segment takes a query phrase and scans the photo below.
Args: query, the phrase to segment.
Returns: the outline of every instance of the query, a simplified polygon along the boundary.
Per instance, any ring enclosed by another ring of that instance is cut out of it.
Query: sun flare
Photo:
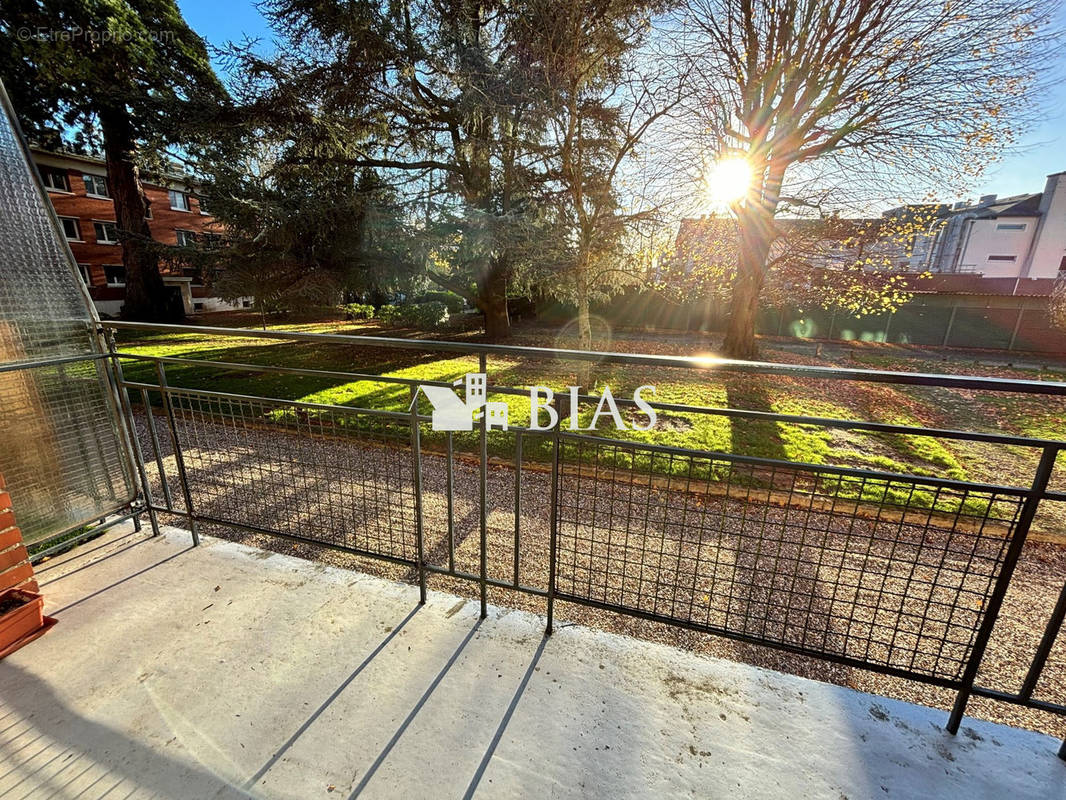
[[[746,159],[739,157],[728,157],[711,164],[705,178],[707,201],[714,209],[723,209],[741,200],[747,195],[753,178],[751,167]]]

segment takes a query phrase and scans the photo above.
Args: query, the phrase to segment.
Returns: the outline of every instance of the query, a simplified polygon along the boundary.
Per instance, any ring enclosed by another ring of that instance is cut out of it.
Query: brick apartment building
[[[31,152],[53,206],[62,224],[64,234],[99,313],[114,316],[119,314],[125,295],[125,272],[116,229],[114,205],[109,192],[105,162],[98,158],[31,148]],[[164,185],[145,183],[144,189],[149,205],[149,225],[153,238],[162,244],[190,245],[218,235],[218,224],[208,211],[206,200],[196,194],[195,187],[187,177],[176,175]],[[165,264],[160,265],[164,284],[180,288],[186,314],[231,309],[235,306],[215,297],[194,270]],[[250,307],[251,298],[237,302],[236,307]]]

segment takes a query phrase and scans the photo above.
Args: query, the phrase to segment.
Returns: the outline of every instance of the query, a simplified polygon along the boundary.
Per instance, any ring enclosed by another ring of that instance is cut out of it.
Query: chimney
[[[1044,190],[1040,197],[1039,206],[1040,215],[1029,251],[1020,275],[1024,278],[1054,278],[1058,275],[1066,247],[1066,175],[1066,171],[1048,175]]]
[[[952,205],[952,210],[959,210],[967,206],[967,201],[957,201]]]
[[[1039,210],[1042,215],[1046,215],[1050,210],[1058,192],[1066,189],[1066,179],[1066,171],[1055,173],[1047,176],[1046,184],[1039,203]]]
[[[995,202],[997,198],[997,194],[990,194],[981,196],[978,204],[980,207],[984,207],[990,205]]]

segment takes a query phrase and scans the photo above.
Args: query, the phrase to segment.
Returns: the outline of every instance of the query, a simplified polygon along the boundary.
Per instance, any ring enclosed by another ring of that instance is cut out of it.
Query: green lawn
[[[595,365],[591,378],[598,388],[609,383],[616,397],[629,399],[635,387],[650,383],[658,387],[654,399],[664,403],[738,408],[947,428],[991,430],[1051,438],[1063,438],[1063,403],[1057,399],[822,380],[811,380],[613,365]],[[600,420],[601,436],[705,450],[803,462],[869,468],[884,471],[1025,485],[1032,479],[1032,453],[914,435],[871,434],[824,429],[815,426],[739,420],[717,415],[660,412],[660,420],[654,431],[615,431],[609,417]],[[476,357],[449,357],[363,345],[316,344],[262,339],[209,337],[195,334],[120,336],[120,351],[130,354],[345,371],[418,380],[452,381],[477,368]],[[376,380],[276,374],[181,364],[167,366],[168,382],[176,386],[352,407],[405,411],[409,402],[409,387]],[[558,390],[575,381],[574,365],[549,361],[491,357],[487,362],[491,384],[523,388],[542,383]],[[279,325],[275,327],[312,332],[383,333],[372,323],[325,322]],[[512,425],[528,424],[528,396],[498,395],[490,399],[507,400]],[[155,383],[154,368],[150,362],[124,361],[126,378]],[[850,365],[907,370],[907,364],[867,355],[871,362]],[[456,434],[456,448],[473,450],[477,444],[476,434]],[[510,452],[512,438],[493,436],[492,445],[502,455]],[[526,458],[546,458],[544,446],[530,441]],[[431,447],[443,437],[427,429],[423,438]],[[583,425],[592,417],[593,408],[582,408]],[[630,421],[645,421],[635,411],[625,413]],[[640,342],[631,342],[628,349],[641,350]]]

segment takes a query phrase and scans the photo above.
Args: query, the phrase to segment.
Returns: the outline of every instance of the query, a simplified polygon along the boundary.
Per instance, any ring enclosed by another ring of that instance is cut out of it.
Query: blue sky
[[[229,41],[239,42],[247,36],[251,38],[261,38],[268,44],[271,40],[271,33],[267,22],[259,12],[255,3],[247,0],[177,0],[178,5],[190,27],[203,37],[211,44],[220,47]]]
[[[973,195],[995,193],[1001,196],[1042,191],[1047,174],[1066,170],[1066,56],[1057,66],[1050,93],[1043,100],[1047,117],[1041,125],[1021,136],[1018,151],[1008,155],[985,174],[982,184]],[[190,26],[213,45],[221,46],[230,41],[239,41],[246,37],[263,39],[263,49],[270,49],[272,40],[270,29],[253,2],[248,0],[178,0],[178,4]],[[1066,3],[1059,10],[1060,26],[1066,28]],[[948,202],[963,198],[943,197]]]

